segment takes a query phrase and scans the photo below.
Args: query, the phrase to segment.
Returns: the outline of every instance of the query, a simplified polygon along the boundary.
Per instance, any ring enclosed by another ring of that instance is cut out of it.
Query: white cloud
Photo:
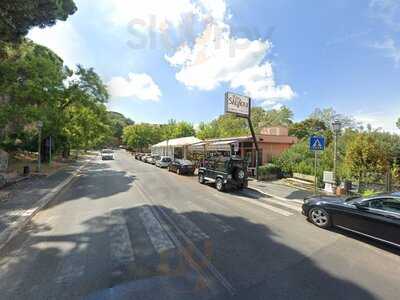
[[[108,84],[108,89],[112,97],[132,97],[136,98],[140,100],[147,100],[158,101],[161,96],[161,92],[158,86],[149,75],[145,74],[139,74],[129,73],[127,78],[121,77],[113,77]]]
[[[371,12],[372,16],[382,21],[391,29],[396,31],[400,30],[400,1],[396,0],[371,0],[369,5]]]
[[[227,83],[234,89],[241,88],[251,97],[260,100],[267,100],[274,104],[279,101],[292,99],[295,94],[289,85],[277,85],[275,81],[271,62],[265,62],[263,61],[273,45],[267,40],[251,40],[244,38],[236,38],[231,36],[230,27],[226,24],[217,22],[208,24],[204,31],[196,40],[192,48],[185,44],[180,47],[173,55],[164,57],[170,64],[178,69],[176,76],[177,80],[181,82],[189,88],[196,88],[200,90],[210,90],[214,89],[223,83]]]
[[[400,130],[396,126],[396,122],[400,114],[400,111],[394,111],[389,113],[381,112],[372,112],[374,113],[366,112],[359,112],[354,115],[355,120],[359,122],[364,126],[370,124],[373,129],[377,129],[381,128],[385,131],[399,134]]]
[[[395,41],[391,38],[387,38],[382,42],[373,44],[373,48],[375,48],[384,51],[385,55],[390,58],[394,60],[395,65],[398,66],[400,65],[400,47],[396,45]]]
[[[59,21],[54,26],[41,29],[37,27],[33,28],[28,34],[28,38],[39,44],[47,47],[53,51],[63,59],[65,64],[73,68],[76,64],[85,63],[86,58],[86,50],[84,40],[70,22],[63,22]]]
[[[189,15],[201,18],[212,18],[221,22],[225,16],[226,8],[225,0],[172,0],[168,1],[150,0],[135,0],[131,1],[123,0],[100,0],[104,11],[110,14],[109,20],[115,25],[124,26],[131,26],[136,29],[141,30],[148,28],[158,31],[162,31],[171,26],[176,27],[182,24],[185,17]]]

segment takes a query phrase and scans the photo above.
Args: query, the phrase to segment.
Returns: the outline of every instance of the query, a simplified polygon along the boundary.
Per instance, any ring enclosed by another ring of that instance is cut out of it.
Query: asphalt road
[[[398,299],[400,294],[400,251],[374,242],[338,231],[321,230],[307,222],[300,212],[300,204],[261,196],[248,190],[241,194],[219,193],[211,186],[198,184],[195,177],[180,176],[134,160],[129,154],[119,150],[114,161],[92,161],[82,172],[49,206],[36,215],[32,221],[0,254],[0,299],[365,299]]]

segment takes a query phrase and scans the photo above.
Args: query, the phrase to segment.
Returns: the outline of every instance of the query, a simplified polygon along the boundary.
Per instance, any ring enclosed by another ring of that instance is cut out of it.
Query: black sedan
[[[172,161],[168,167],[168,171],[175,172],[179,175],[185,174],[192,175],[193,175],[195,169],[194,165],[191,161],[182,159],[176,159]]]
[[[400,247],[400,192],[376,195],[372,197],[364,198],[355,197],[345,198],[322,196],[305,199],[302,208],[303,213],[315,225],[322,228],[327,228],[333,226],[390,244],[395,246]]]

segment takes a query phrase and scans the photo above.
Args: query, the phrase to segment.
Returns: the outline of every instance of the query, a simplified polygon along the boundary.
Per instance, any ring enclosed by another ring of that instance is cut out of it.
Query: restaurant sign
[[[232,113],[237,115],[237,116],[249,118],[250,116],[251,102],[251,98],[246,96],[239,95],[231,92],[226,92],[225,95],[225,113]]]

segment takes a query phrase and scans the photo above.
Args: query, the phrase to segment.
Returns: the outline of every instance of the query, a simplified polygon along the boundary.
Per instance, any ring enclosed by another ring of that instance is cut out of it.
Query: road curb
[[[0,251],[28,224],[35,215],[52,201],[80,172],[87,165],[89,161],[88,161],[78,168],[67,178],[45,195],[42,199],[38,200],[31,214],[27,215],[23,220],[12,226],[3,231],[0,235]]]
[[[298,199],[290,199],[282,197],[272,194],[268,193],[257,188],[252,187],[248,186],[248,189],[253,190],[266,196],[270,197],[275,198],[282,201],[289,202],[287,201],[301,204],[305,203],[302,200]]]

